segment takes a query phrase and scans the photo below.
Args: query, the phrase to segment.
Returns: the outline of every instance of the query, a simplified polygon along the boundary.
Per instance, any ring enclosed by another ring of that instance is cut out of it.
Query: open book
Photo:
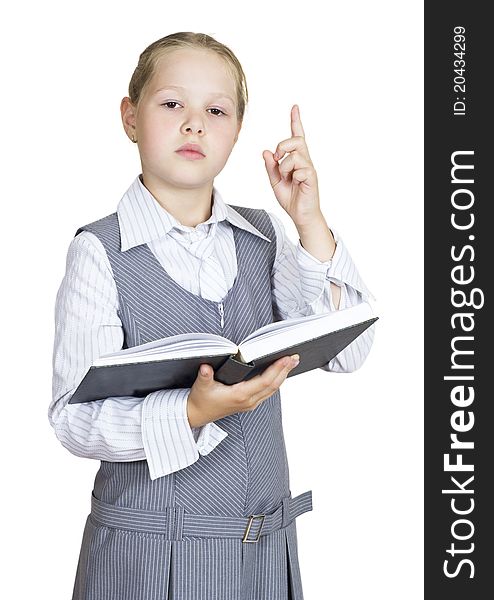
[[[68,403],[79,403],[115,396],[130,396],[143,397],[157,389],[184,388],[191,387],[196,378],[200,364],[207,363],[213,367],[216,380],[229,385],[248,379],[258,374],[279,358],[296,353],[300,355],[300,363],[289,372],[288,377],[321,367],[332,359],[378,319],[373,316],[371,306],[365,302],[356,306],[328,313],[278,321],[260,328],[249,335],[238,345],[219,335],[204,333],[182,334],[161,339],[101,356],[95,360]]]

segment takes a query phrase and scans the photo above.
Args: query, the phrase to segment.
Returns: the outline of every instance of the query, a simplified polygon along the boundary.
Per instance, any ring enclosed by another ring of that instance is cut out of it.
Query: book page
[[[101,366],[159,360],[229,354],[234,354],[238,353],[238,348],[233,342],[219,335],[204,333],[187,333],[163,338],[140,345],[115,352],[102,355],[93,362],[93,366]]]
[[[243,361],[248,362],[277,351],[329,333],[370,319],[374,316],[372,308],[369,303],[364,302],[355,306],[340,310],[322,314],[284,320],[269,324],[255,331],[244,339],[239,345],[239,350]]]

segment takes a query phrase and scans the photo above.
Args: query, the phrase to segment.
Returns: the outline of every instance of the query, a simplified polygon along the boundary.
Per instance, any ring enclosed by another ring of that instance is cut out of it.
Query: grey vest
[[[272,241],[268,242],[258,236],[232,225],[236,247],[238,270],[235,281],[224,300],[224,325],[222,329],[218,303],[200,297],[184,289],[169,276],[145,243],[122,252],[120,248],[120,231],[116,212],[80,228],[75,235],[85,229],[98,237],[107,252],[118,291],[120,317],[124,331],[124,349],[171,335],[202,331],[218,334],[238,343],[254,330],[278,319],[273,312],[270,275],[276,252],[276,235],[269,216],[264,210],[233,206],[232,207]],[[282,426],[280,395],[278,391],[252,411],[232,414],[215,422],[229,434],[208,455],[202,456],[192,465],[155,480],[150,479],[147,461],[121,462],[102,461],[94,482],[94,495],[101,500],[114,505],[160,511],[169,506],[179,506],[192,513],[240,516],[270,512],[280,505],[283,499],[290,495],[288,466]]]

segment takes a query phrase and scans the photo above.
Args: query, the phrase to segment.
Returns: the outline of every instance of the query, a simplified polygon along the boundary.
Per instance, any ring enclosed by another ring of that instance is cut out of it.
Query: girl
[[[262,154],[274,196],[293,221],[301,238],[296,246],[286,238],[280,219],[265,211],[226,204],[214,184],[238,138],[248,97],[243,69],[231,50],[208,35],[182,32],[160,39],[144,50],[130,82],[129,95],[121,101],[122,124],[129,138],[137,144],[142,168],[113,213],[78,229],[68,250],[66,273],[57,295],[53,387],[49,418],[60,442],[73,454],[100,460],[83,537],[72,600],[303,600],[297,550],[296,517],[312,509],[311,490],[292,498],[283,434],[279,388],[298,357],[282,357],[257,377],[228,387],[215,381],[212,367],[203,364],[191,389],[158,390],[143,397],[117,397],[71,406],[67,402],[94,359],[101,355],[171,335],[202,330],[222,335],[237,343],[255,329],[275,320],[339,309],[362,302],[370,296],[342,242],[328,227],[319,205],[317,175],[309,155],[298,106],[291,109],[291,136]],[[366,359],[373,337],[373,326],[323,368],[328,371],[353,371]]]

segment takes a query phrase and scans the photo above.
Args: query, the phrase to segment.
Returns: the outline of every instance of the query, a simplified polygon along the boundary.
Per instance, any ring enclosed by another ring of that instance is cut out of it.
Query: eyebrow
[[[181,86],[172,85],[168,85],[156,90],[154,93],[158,93],[161,91],[168,89],[173,89],[183,90],[187,89]],[[223,92],[218,92],[209,94],[213,97],[220,97],[228,99],[234,104],[235,104],[234,100],[228,95]]]

